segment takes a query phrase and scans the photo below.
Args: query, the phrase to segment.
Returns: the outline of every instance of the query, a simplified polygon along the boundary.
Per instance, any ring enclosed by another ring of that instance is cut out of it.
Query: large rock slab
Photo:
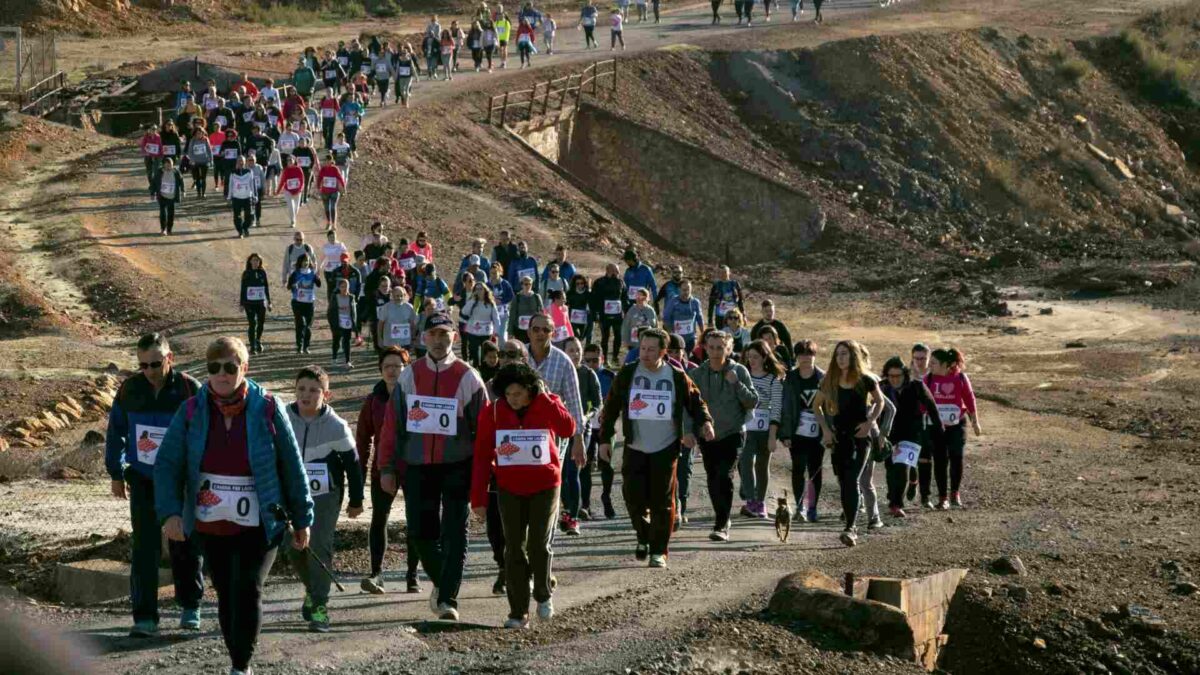
[[[56,567],[56,583],[59,599],[64,603],[80,605],[95,604],[130,596],[130,565],[124,562],[98,559],[61,564]],[[172,584],[172,575],[170,569],[159,569],[159,587]]]

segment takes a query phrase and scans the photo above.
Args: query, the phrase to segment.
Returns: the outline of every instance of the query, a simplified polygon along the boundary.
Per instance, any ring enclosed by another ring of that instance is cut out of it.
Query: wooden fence
[[[607,78],[605,88],[615,92],[617,84],[617,60],[612,59],[592,63],[580,73],[535,84],[532,89],[513,91],[488,97],[486,123],[504,126],[509,122],[510,113],[519,120],[523,117],[528,122],[552,113],[556,114],[568,105],[577,105],[585,93],[595,95],[601,91],[601,80]]]

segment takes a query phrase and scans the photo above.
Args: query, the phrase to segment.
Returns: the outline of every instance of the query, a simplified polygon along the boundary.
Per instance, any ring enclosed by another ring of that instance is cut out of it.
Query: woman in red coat
[[[561,480],[561,459],[558,449],[559,440],[573,437],[576,425],[559,398],[549,393],[539,373],[524,363],[512,363],[500,369],[493,382],[493,389],[503,395],[482,409],[478,420],[471,491],[471,505],[477,517],[485,519],[488,500],[488,485],[494,470],[497,485],[500,515],[506,539],[504,568],[510,611],[505,628],[527,628],[530,590],[528,579],[533,576],[533,592],[539,619],[548,620],[553,617],[551,577],[551,540],[558,509]]]

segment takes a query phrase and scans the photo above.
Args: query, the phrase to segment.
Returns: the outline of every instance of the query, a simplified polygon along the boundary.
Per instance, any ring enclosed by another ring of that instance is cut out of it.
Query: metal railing
[[[580,73],[535,84],[532,89],[512,91],[488,97],[486,122],[490,124],[494,123],[504,126],[508,123],[510,109],[517,113],[524,111],[526,122],[560,111],[571,101],[577,106],[584,93],[598,94],[600,90],[600,80],[609,78],[611,91],[615,91],[617,84],[617,59],[612,59],[592,63]]]

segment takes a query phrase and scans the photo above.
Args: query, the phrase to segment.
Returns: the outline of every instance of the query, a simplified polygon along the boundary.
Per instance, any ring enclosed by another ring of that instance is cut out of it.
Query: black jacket
[[[596,279],[591,288],[591,301],[593,316],[604,317],[604,301],[609,300],[622,300],[625,293],[624,281],[620,276],[614,277],[604,276]],[[611,315],[618,319],[624,315],[624,307],[621,315]]]
[[[176,186],[175,194],[173,199],[174,203],[180,203],[184,190],[184,182],[182,174],[178,168],[173,168],[172,171],[174,175]],[[155,174],[150,185],[150,192],[151,196],[157,198],[159,195],[163,173],[161,168]]]
[[[331,329],[340,329],[337,296],[335,295],[329,297],[327,316]],[[357,329],[358,325],[358,299],[352,294],[348,296],[349,300],[349,310],[352,329]]]
[[[249,306],[262,306],[265,304],[270,304],[270,293],[267,272],[261,267],[257,269],[244,270],[241,278],[240,301],[240,305],[244,307]],[[265,292],[265,300],[249,300],[247,297],[247,291],[248,287],[257,287],[259,286],[263,287]]]
[[[919,442],[921,433],[925,428],[926,415],[921,412],[922,403],[927,411],[936,411],[936,402],[927,386],[920,380],[909,380],[898,389],[894,389],[886,382],[881,384],[881,391],[896,405],[896,411],[889,435],[889,440],[896,444],[902,441]],[[940,448],[944,441],[944,427],[935,413],[929,416],[932,421],[928,429],[936,447]]]

